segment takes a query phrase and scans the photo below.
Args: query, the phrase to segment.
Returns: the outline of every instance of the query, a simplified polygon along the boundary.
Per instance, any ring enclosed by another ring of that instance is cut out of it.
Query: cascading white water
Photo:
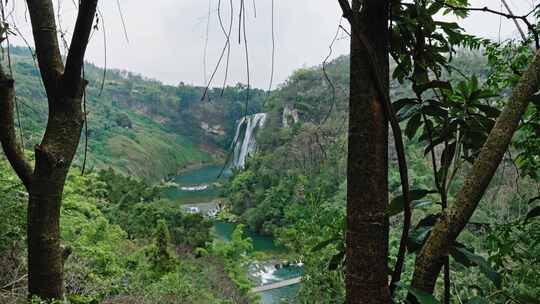
[[[256,113],[258,114],[249,115],[244,117],[238,122],[236,131],[234,139],[232,145],[234,148],[234,152],[232,162],[232,167],[237,168],[244,168],[247,158],[256,150],[255,133],[257,129],[264,127],[266,121],[267,115],[266,113]],[[245,130],[243,134],[243,139],[241,140],[240,136],[242,132],[241,132],[245,124]]]

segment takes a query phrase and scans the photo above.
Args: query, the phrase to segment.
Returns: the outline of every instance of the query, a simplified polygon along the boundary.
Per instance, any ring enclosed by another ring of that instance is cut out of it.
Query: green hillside
[[[289,249],[289,260],[303,260],[305,274],[297,299],[299,303],[339,303],[345,301],[345,286],[341,261],[344,245],[344,231],[347,197],[347,159],[348,79],[349,57],[340,57],[325,67],[335,89],[335,95],[320,66],[298,70],[278,89],[274,91],[267,105],[268,119],[266,127],[257,134],[259,152],[249,159],[244,170],[236,172],[226,186],[224,196],[232,213],[231,218],[236,218],[253,230],[276,237],[280,243]],[[527,201],[521,197],[536,197],[535,184],[526,178],[518,179],[508,168],[516,165],[509,160],[496,175],[488,193],[473,217],[472,222],[488,227],[486,232],[473,225],[468,226],[458,240],[485,256],[497,257],[490,242],[510,242],[510,236],[502,237],[497,226],[507,222],[507,218],[518,218]],[[425,143],[422,139],[423,130],[409,130],[409,120],[402,120],[401,125],[404,133],[411,189],[434,189],[430,158],[425,152]],[[453,73],[449,78],[459,87],[465,76],[477,75],[480,83],[485,84],[490,75],[489,65],[476,53],[460,53],[453,62],[464,74]],[[440,211],[436,196],[426,195],[425,201],[427,205],[414,211],[410,242],[420,238],[423,220]],[[477,282],[485,291],[493,288],[488,279],[452,260],[453,280],[457,286],[468,286],[469,282]],[[401,186],[393,137],[389,135],[389,195],[393,205],[401,196]],[[403,222],[398,216],[390,217],[390,261],[395,262]],[[394,80],[391,84],[391,97],[393,101],[412,96],[409,83],[401,84]],[[511,228],[513,224],[504,227],[522,238],[525,249],[533,243],[534,235],[528,237],[533,225],[523,226],[522,230]],[[517,271],[505,273],[506,289],[515,292],[518,274],[527,263],[516,264]],[[450,193],[450,200],[454,197],[455,191],[463,182],[464,172],[458,172]],[[409,278],[412,274],[414,259],[411,254],[407,257],[404,277]],[[521,283],[531,289],[520,291],[524,297],[537,293],[538,284]],[[538,272],[530,275],[532,280],[538,277]],[[492,208],[495,202],[500,208]],[[414,245],[408,245],[414,253]],[[470,165],[464,164],[465,172]],[[443,151],[437,151],[440,158]],[[507,193],[498,196],[499,191]]]
[[[86,64],[85,76],[89,83],[87,88],[88,144],[87,167],[93,169],[100,169],[111,167],[125,174],[153,181],[175,173],[188,166],[221,161],[234,131],[236,120],[246,113],[245,104],[246,87],[239,84],[225,89],[210,89],[207,100],[201,101],[204,88],[181,84],[177,86],[165,85],[159,82],[130,72],[115,70],[103,70],[91,64]],[[11,51],[12,68],[16,83],[21,126],[21,131],[24,136],[26,149],[30,149],[39,142],[47,117],[47,107],[45,93],[29,49],[14,47]],[[258,112],[265,94],[259,90],[251,90],[251,96],[249,113]],[[80,166],[83,161],[85,142],[84,133],[75,162]]]

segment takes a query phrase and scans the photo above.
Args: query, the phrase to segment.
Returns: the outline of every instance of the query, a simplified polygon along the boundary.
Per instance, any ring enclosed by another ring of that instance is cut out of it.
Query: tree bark
[[[4,72],[2,67],[0,65],[0,142],[7,159],[20,179],[26,186],[32,181],[32,168],[28,162],[26,161],[22,147],[18,144],[14,121],[15,102],[14,93],[14,80]]]
[[[433,292],[437,278],[443,264],[444,259],[448,254],[450,248],[471,217],[491,180],[507,149],[522,117],[533,95],[538,91],[540,84],[540,52],[536,52],[533,60],[515,88],[508,102],[497,120],[471,170],[468,174],[462,187],[458,193],[455,200],[443,214],[433,229],[426,243],[417,258],[412,283],[412,287],[429,293]]]
[[[51,108],[46,132],[40,145],[35,146],[36,163],[33,180],[29,187],[28,224],[27,232],[28,244],[28,287],[29,295],[36,295],[45,300],[61,299],[63,294],[63,254],[60,244],[60,212],[63,189],[70,166],[78,145],[83,124],[83,117],[80,99],[66,99],[62,102],[55,102]]]
[[[380,93],[377,88],[377,80],[373,75],[371,68],[373,63],[369,61],[370,55],[360,40],[357,31],[362,31],[375,51],[379,75],[389,75],[388,44],[388,1],[372,0],[353,0],[352,5],[353,20],[359,20],[360,26],[352,26],[351,41],[350,90],[349,113],[347,219],[346,242],[346,302],[351,304],[362,303],[391,303],[388,285],[388,220],[386,214],[388,198],[388,122]],[[383,82],[384,89],[388,94],[389,86],[387,77]]]
[[[63,191],[68,172],[78,146],[84,121],[82,102],[86,81],[80,78],[85,54],[97,6],[98,0],[83,0],[79,2],[79,9],[70,48],[67,57],[66,68],[64,69],[58,42],[55,15],[52,0],[27,0],[40,72],[46,90],[49,108],[48,120],[44,136],[40,144],[35,146],[35,165],[34,170],[25,159],[23,151],[16,138],[13,120],[14,115],[14,82],[10,75],[6,75],[0,66],[0,141],[7,158],[29,193],[27,228],[28,256],[28,297],[37,296],[43,300],[50,302],[55,299],[63,299],[63,266],[65,255],[60,245],[60,214]]]

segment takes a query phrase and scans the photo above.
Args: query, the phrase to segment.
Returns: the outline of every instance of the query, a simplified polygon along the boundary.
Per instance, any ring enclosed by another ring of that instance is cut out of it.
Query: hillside
[[[344,263],[344,245],[347,198],[347,131],[348,109],[348,57],[340,57],[325,67],[335,89],[335,96],[320,66],[296,71],[285,84],[274,91],[267,105],[268,120],[264,129],[260,130],[256,138],[259,150],[248,162],[244,170],[236,172],[227,185],[224,194],[232,215],[253,230],[276,237],[290,252],[289,260],[301,260],[304,264],[304,277],[297,299],[301,303],[337,303],[345,301]],[[516,165],[509,159],[497,173],[493,183],[473,217],[472,223],[457,240],[478,254],[496,260],[490,241],[505,243],[509,240],[501,236],[497,226],[504,222],[507,230],[512,224],[507,220],[518,218],[527,201],[521,197],[533,197],[537,195],[530,180],[517,178],[513,170]],[[423,129],[409,131],[409,120],[403,120],[401,124],[404,135],[411,188],[417,193],[434,193],[431,159],[425,151],[426,143],[422,138]],[[407,247],[411,254],[406,257],[404,277],[411,278],[414,262],[413,254],[418,252],[426,236],[426,224],[439,214],[440,208],[437,196],[424,194],[418,202],[421,206],[414,210],[413,224]],[[392,211],[402,195],[393,139],[390,133],[389,140],[389,196],[392,203],[388,211],[390,216],[389,261],[395,262],[403,223],[399,212]],[[461,53],[452,62],[464,73],[448,75],[452,82],[460,88],[466,75],[484,85],[490,74],[489,65],[476,53]],[[489,279],[461,264],[458,256],[452,260],[452,280],[466,291],[471,281],[477,283],[484,290],[495,290]],[[412,96],[410,84],[391,81],[391,97],[393,101]],[[515,290],[516,277],[526,263],[516,265],[516,273],[502,271],[508,290]],[[464,162],[462,171],[458,172],[449,194],[451,201],[470,165]],[[525,248],[529,248],[533,238],[528,236],[533,224],[515,232],[521,237]],[[444,152],[442,148],[434,151],[439,159]],[[525,296],[534,294],[536,290],[522,291]]]
[[[88,144],[87,167],[93,169],[100,169],[111,167],[125,174],[151,181],[156,181],[189,166],[223,161],[224,148],[228,147],[234,131],[235,123],[245,112],[245,103],[246,87],[239,84],[225,89],[210,89],[207,100],[201,101],[204,88],[192,86],[181,83],[177,86],[165,85],[157,81],[129,72],[116,70],[106,71],[88,63],[85,68],[85,76],[89,83],[87,88]],[[15,79],[20,113],[21,131],[24,136],[26,149],[31,149],[40,139],[47,117],[47,106],[43,87],[30,51],[24,48],[12,47],[11,52],[12,68]],[[259,111],[265,92],[252,89],[248,112],[253,113]],[[81,166],[84,156],[84,133],[75,162]]]
[[[286,214],[291,202],[301,201],[305,198],[297,193],[321,192],[320,200],[334,200],[336,195],[344,195],[346,180],[347,139],[349,68],[349,56],[342,56],[326,64],[326,77],[321,66],[299,69],[292,74],[289,79],[272,93],[265,108],[268,118],[265,126],[257,135],[258,153],[248,161],[247,169],[238,173],[231,182],[226,193],[234,213],[241,215],[244,222],[252,229],[267,234],[275,234],[277,229],[295,221],[295,218],[287,219]],[[476,52],[461,52],[453,61],[453,65],[484,80],[489,72],[485,60]],[[422,174],[415,174],[411,177],[413,185],[431,185],[431,180],[422,176],[428,174],[430,164],[420,157],[422,149],[417,140],[406,141],[411,160],[412,170],[420,170]],[[397,169],[395,148],[391,133],[389,137],[390,177],[390,192],[399,192],[400,181]],[[412,96],[409,82],[400,83],[393,79],[390,84],[391,99],[394,101]],[[458,81],[462,80],[462,75],[453,72],[449,77]],[[406,131],[406,122],[402,122],[402,130]]]

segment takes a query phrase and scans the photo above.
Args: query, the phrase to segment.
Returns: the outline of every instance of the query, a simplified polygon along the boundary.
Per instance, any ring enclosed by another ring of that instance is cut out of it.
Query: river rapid
[[[216,201],[219,194],[219,185],[224,181],[224,177],[217,179],[222,170],[222,165],[210,165],[183,172],[172,180],[171,186],[167,187],[164,192],[165,196],[170,199],[186,206],[186,211],[208,213],[216,208],[218,203]],[[297,266],[285,267],[275,267],[277,261],[271,262],[259,263],[255,261],[249,268],[248,275],[255,281],[256,285],[265,285],[274,283],[300,276],[302,272],[302,268]],[[259,252],[263,252],[269,256],[273,255],[278,256],[284,253],[285,249],[276,245],[273,238],[267,236],[263,236],[250,231],[246,231],[247,236],[253,240],[254,251]],[[283,299],[293,299],[298,291],[300,284],[293,285],[259,293],[262,304],[275,304],[282,303]],[[230,241],[232,233],[235,228],[235,224],[219,221],[215,221],[213,227],[213,235],[216,240]],[[230,176],[230,172],[225,171],[223,175]]]

